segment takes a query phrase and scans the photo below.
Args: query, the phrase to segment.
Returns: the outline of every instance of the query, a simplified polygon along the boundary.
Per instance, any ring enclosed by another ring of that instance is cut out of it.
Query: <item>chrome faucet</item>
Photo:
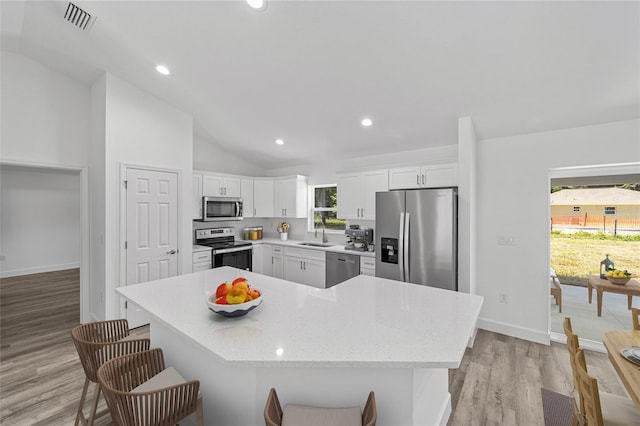
[[[323,229],[322,234],[322,241],[323,243],[327,243],[328,241],[328,239],[325,234],[325,226],[321,219],[320,224],[322,224]],[[317,238],[317,230],[318,224],[316,224],[314,238]]]

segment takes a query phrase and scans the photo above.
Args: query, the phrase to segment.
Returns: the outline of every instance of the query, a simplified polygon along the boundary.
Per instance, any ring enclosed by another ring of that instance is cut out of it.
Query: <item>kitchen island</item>
[[[378,413],[378,425],[445,425],[451,412],[450,395],[448,391],[448,368],[459,368],[466,347],[474,333],[483,298],[478,296],[360,275],[328,289],[319,289],[228,267],[223,267],[116,289],[122,296],[148,313],[152,346],[163,348],[167,364],[175,367],[188,379],[200,379],[207,425],[264,425],[263,410],[269,388],[276,388],[281,402],[323,406],[363,406],[369,390],[375,391]],[[231,281],[240,276],[246,277],[251,286],[262,290],[263,303],[246,316],[234,318],[222,317],[207,309],[206,300],[223,281]]]

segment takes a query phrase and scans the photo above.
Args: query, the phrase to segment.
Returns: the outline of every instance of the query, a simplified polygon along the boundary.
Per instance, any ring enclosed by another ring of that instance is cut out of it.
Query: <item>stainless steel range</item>
[[[212,267],[230,266],[245,270],[252,271],[252,244],[248,242],[236,241],[234,235],[234,228],[228,227],[222,227],[216,228],[200,229],[195,231],[195,244],[200,245],[207,246],[212,248]]]

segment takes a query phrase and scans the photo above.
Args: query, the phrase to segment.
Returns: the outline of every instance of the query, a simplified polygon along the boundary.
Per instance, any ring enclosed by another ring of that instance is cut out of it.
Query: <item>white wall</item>
[[[193,169],[195,170],[251,176],[255,177],[260,176],[264,176],[265,170],[261,167],[238,156],[224,151],[219,145],[212,141],[209,141],[198,135],[194,135],[193,146]]]
[[[0,214],[0,253],[5,259],[0,264],[0,277],[6,277],[74,268],[80,267],[80,172],[60,171],[26,167],[5,166],[0,167],[0,191],[1,195]]]
[[[121,164],[127,164],[180,171],[179,184],[180,195],[179,204],[180,256],[178,273],[191,272],[191,256],[192,234],[191,203],[193,155],[193,118],[161,100],[107,73],[105,88],[105,161],[104,233],[105,255],[105,269],[101,286],[105,291],[105,318],[115,318],[120,316],[119,299],[114,289],[125,284],[120,278],[120,255],[121,251],[120,238],[120,218]]]
[[[548,272],[549,264],[549,168],[604,164],[608,162],[636,162],[640,160],[640,119],[620,122],[479,141],[477,148],[478,161],[477,204],[477,294],[485,297],[480,323],[481,328],[548,344],[549,308]],[[514,246],[497,245],[498,236],[514,237]],[[499,303],[499,293],[508,294],[508,304]],[[612,154],[603,157],[605,151]]]
[[[2,50],[0,81],[2,89],[1,94],[1,115],[0,138],[2,145],[0,154],[2,161],[7,161],[69,166],[85,166],[88,162],[90,110],[90,91],[89,87],[26,57]]]
[[[268,176],[307,175],[309,185],[315,185],[337,183],[337,173],[370,169],[403,166],[410,164],[434,164],[450,162],[457,162],[457,144],[438,147],[418,150],[395,152],[383,155],[363,155],[357,158],[349,159],[338,157],[332,160],[328,160],[309,165],[296,166],[266,170]]]

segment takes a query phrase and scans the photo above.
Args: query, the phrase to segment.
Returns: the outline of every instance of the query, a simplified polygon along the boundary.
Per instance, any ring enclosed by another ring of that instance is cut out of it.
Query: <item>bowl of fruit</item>
[[[614,269],[607,272],[606,276],[609,281],[614,284],[625,285],[631,278],[632,274],[625,270],[620,270]]]
[[[230,282],[223,282],[216,288],[216,292],[207,297],[207,305],[210,310],[225,317],[237,317],[245,315],[252,310],[256,308],[261,304],[263,299],[261,292],[257,289],[250,286],[246,278],[240,277]]]

